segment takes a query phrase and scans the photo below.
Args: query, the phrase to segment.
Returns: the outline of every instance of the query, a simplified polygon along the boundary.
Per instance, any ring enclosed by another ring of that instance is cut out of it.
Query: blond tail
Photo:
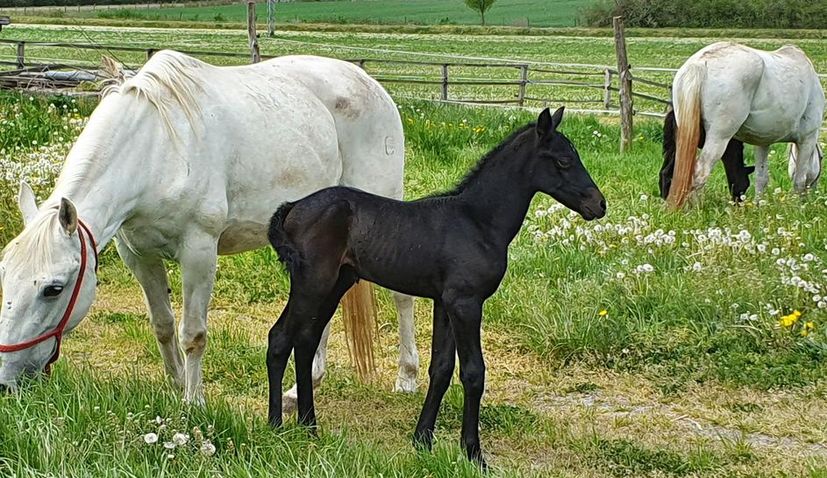
[[[370,382],[374,375],[376,370],[373,347],[374,338],[377,334],[376,305],[372,284],[363,280],[356,283],[342,299],[344,325],[351,361],[355,367],[358,375],[363,382]]]
[[[667,201],[675,209],[681,208],[684,204],[692,191],[697,154],[701,131],[701,86],[705,77],[706,70],[705,66],[698,64],[688,65],[674,84],[676,119],[677,124],[676,133],[676,156],[672,183]]]

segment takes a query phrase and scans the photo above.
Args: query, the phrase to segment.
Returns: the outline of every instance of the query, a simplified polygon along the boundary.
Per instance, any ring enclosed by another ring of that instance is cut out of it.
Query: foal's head
[[[562,106],[552,115],[547,107],[540,115],[536,124],[535,146],[532,161],[532,180],[536,189],[549,195],[570,209],[580,214],[584,219],[589,220],[603,217],[606,212],[606,201],[582,163],[578,153],[567,137],[557,130],[562,120],[564,109]]]

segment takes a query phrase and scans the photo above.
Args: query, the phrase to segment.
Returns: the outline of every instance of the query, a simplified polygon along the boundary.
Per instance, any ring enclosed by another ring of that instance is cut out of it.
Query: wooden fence
[[[552,103],[563,103],[594,106],[586,111],[601,113],[616,114],[619,90],[617,69],[606,65],[520,62],[438,61],[424,61],[376,58],[350,58],[346,60],[362,67],[381,83],[388,85],[400,84],[430,86],[434,92],[421,98],[455,103],[506,105],[521,107]],[[47,58],[35,54],[37,49],[57,49],[99,51],[103,54],[117,54],[123,52],[140,53],[145,60],[163,48],[54,42],[30,42],[0,38],[0,45],[9,45],[14,51],[13,57],[0,54],[0,64],[10,68],[0,73],[1,78],[11,79],[20,74],[30,79],[33,72],[62,69],[97,69],[97,64],[88,61]],[[244,52],[227,52],[203,50],[177,50],[196,57],[218,57],[235,60],[239,63],[249,60],[251,54]],[[541,87],[594,91],[594,95],[587,98],[543,96]],[[481,97],[463,96],[459,90],[466,86],[501,87],[494,93],[507,93],[507,96]],[[669,104],[668,93],[662,97],[633,91],[631,95],[665,105]],[[499,77],[483,74],[477,77],[467,77],[453,72],[470,69],[481,72],[498,69]],[[633,73],[633,81],[669,90],[668,84],[636,77]],[[661,111],[640,111],[636,114],[661,116]],[[635,72],[649,70],[644,68],[634,68]],[[262,60],[273,57],[261,54]],[[501,73],[512,70],[512,75]],[[413,74],[404,70],[417,70]],[[665,69],[650,69],[660,71]]]
[[[396,97],[459,104],[539,108],[547,105],[566,104],[570,111],[595,114],[622,115],[621,83],[618,68],[606,65],[570,64],[541,62],[477,61],[458,59],[454,61],[427,61],[365,57],[347,59],[363,68],[382,84]],[[51,86],[68,87],[78,83],[70,76],[52,77],[50,82],[41,81],[45,72],[63,69],[83,70],[90,75],[97,74],[98,62],[56,59],[37,55],[38,50],[47,50],[60,58],[77,58],[84,51],[98,51],[102,54],[130,56],[129,66],[136,68],[162,48],[154,47],[106,45],[53,42],[30,42],[0,38],[0,66],[6,66],[6,70],[0,70],[0,87],[14,88]],[[626,75],[631,84],[627,90],[631,114],[639,116],[663,117],[671,99],[671,79],[677,69],[650,67],[628,67]],[[184,53],[216,62],[242,64],[250,61],[250,52],[227,52],[203,50],[178,50]],[[2,54],[4,44],[8,49],[9,55]],[[272,56],[261,55],[262,60]]]

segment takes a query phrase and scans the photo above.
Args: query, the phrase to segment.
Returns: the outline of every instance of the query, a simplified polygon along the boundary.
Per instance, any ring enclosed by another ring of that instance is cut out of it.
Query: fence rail
[[[405,85],[418,88],[419,95],[413,98],[459,104],[534,107],[561,103],[576,106],[571,110],[585,113],[619,115],[622,101],[618,69],[602,65],[501,61],[457,60],[431,61],[364,57],[347,60],[361,67],[386,86]],[[47,71],[65,69],[97,70],[97,62],[72,59],[44,58],[33,54],[39,49],[58,49],[67,51],[66,57],[78,57],[76,51],[95,51],[113,53],[143,53],[133,68],[164,48],[157,47],[87,44],[0,39],[0,49],[6,44],[14,53],[5,56],[0,50],[0,64],[13,69],[0,71],[0,88],[48,87],[41,75]],[[641,100],[633,109],[635,116],[662,117],[671,101],[671,78],[677,70],[672,68],[652,67],[630,67],[628,76],[634,86],[629,92],[629,97]],[[249,61],[250,53],[183,49],[177,51],[197,57],[227,58],[240,63]],[[50,85],[63,88],[72,87],[71,81],[61,80]],[[594,105],[596,108],[577,109],[578,105]],[[261,54],[262,60],[273,57]],[[827,74],[820,74],[822,78],[827,82]]]

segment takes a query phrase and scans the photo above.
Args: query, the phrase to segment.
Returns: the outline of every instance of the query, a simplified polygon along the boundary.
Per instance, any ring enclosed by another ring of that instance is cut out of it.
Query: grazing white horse
[[[0,264],[3,298],[0,316],[0,384],[13,388],[20,375],[40,372],[56,359],[62,333],[70,331],[85,317],[95,297],[96,253],[115,237],[119,253],[142,286],[152,325],[168,375],[183,389],[186,401],[203,403],[201,360],[206,347],[207,313],[219,254],[233,254],[267,245],[267,225],[272,214],[282,202],[298,199],[329,185],[348,185],[397,199],[403,196],[404,137],[398,109],[385,90],[362,70],[350,63],[321,57],[289,56],[247,66],[218,68],[177,52],[163,51],[155,54],[135,76],[107,91],[68,156],[53,193],[38,209],[31,189],[23,183],[18,201],[25,220],[25,230],[7,246]],[[396,294],[401,342],[397,390],[414,391],[418,362],[414,339],[412,298]],[[165,259],[179,262],[183,279],[183,315],[177,332],[170,302]],[[326,343],[321,343],[312,368],[315,384],[324,374]],[[295,389],[287,395],[285,404],[294,403]]]
[[[790,174],[795,192],[802,192],[815,186],[822,168],[817,143],[825,106],[824,92],[812,63],[798,47],[787,45],[771,53],[728,42],[718,42],[702,49],[690,57],[678,71],[673,82],[673,101],[677,123],[677,150],[674,176],[668,199],[674,207],[681,207],[691,193],[703,187],[716,160],[720,160],[731,138],[755,145],[756,194],[762,194],[768,183],[768,152],[772,143],[793,142],[799,154],[790,158]],[[696,150],[703,127],[705,138],[700,158],[696,160]]]

